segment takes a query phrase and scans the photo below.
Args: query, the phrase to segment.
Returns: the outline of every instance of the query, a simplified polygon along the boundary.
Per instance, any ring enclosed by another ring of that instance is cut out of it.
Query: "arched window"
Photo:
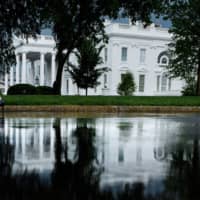
[[[160,74],[156,76],[156,91],[159,92],[164,92],[171,91],[172,81],[172,79],[166,74],[168,73],[162,73],[164,74]]]
[[[165,66],[169,64],[169,56],[168,52],[165,51],[165,52],[160,53],[158,57],[157,63],[161,66]]]
[[[168,62],[168,57],[164,56],[161,58],[161,63],[159,64],[164,65],[168,65],[169,61]]]
[[[161,91],[163,92],[167,91],[167,84],[168,78],[166,73],[165,72],[162,76],[161,85]]]

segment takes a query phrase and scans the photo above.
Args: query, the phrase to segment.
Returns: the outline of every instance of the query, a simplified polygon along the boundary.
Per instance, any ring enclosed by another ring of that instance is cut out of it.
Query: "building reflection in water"
[[[163,129],[162,120],[159,121],[158,119],[150,120],[146,118],[99,118],[92,122],[85,119],[88,127],[94,127],[96,134],[95,143],[97,150],[98,159],[104,169],[104,172],[102,176],[102,183],[123,182],[141,181],[146,182],[153,177],[160,177],[165,171],[161,164],[157,158],[161,152],[161,147],[165,146],[166,141],[165,137],[168,137],[166,133],[169,128]],[[5,135],[9,137],[10,143],[15,146],[15,158],[14,169],[23,169],[44,171],[53,169],[55,158],[54,154],[55,150],[55,140],[54,119],[23,118],[19,119],[13,118],[5,119]],[[75,155],[76,144],[73,132],[82,122],[72,118],[60,120],[61,135],[62,141],[67,141],[68,149],[68,158],[74,163]]]
[[[134,118],[109,118],[83,119],[68,118],[64,119],[44,118],[10,118],[2,119],[1,127],[1,143],[2,147],[10,145],[10,152],[13,151],[13,156],[6,156],[14,160],[9,162],[12,167],[12,173],[17,174],[24,171],[31,172],[33,171],[43,178],[46,176],[52,177],[52,185],[56,188],[61,188],[67,185],[68,189],[74,186],[83,189],[75,191],[81,196],[88,195],[87,191],[87,187],[97,192],[98,188],[106,192],[111,188],[115,188],[115,196],[119,194],[120,199],[128,199],[136,195],[136,199],[145,199],[144,195],[151,194],[151,199],[161,198],[161,196],[171,192],[169,196],[172,197],[178,190],[173,190],[176,186],[171,180],[175,178],[179,181],[184,177],[182,187],[185,187],[184,181],[188,181],[189,175],[199,177],[197,172],[199,169],[199,142],[198,123],[191,125],[190,121],[181,118],[178,120],[168,117],[136,117]],[[189,174],[177,174],[181,169]],[[198,131],[193,135],[187,133],[195,130]],[[195,179],[195,185],[199,184],[198,178]],[[181,192],[176,199],[181,199]],[[191,195],[192,188],[187,194]],[[78,195],[73,199],[79,199]],[[2,163],[6,159],[1,159]]]

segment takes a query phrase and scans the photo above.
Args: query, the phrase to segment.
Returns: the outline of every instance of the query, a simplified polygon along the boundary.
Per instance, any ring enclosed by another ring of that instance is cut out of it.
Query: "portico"
[[[11,66],[10,71],[5,73],[5,93],[7,93],[8,88],[13,85],[22,83],[26,83],[38,86],[53,86],[53,82],[55,81],[56,66],[56,62],[55,58],[56,53],[54,49],[55,43],[51,36],[38,36],[37,40],[29,39],[28,44],[22,39],[16,42],[20,43],[16,47],[16,66]]]

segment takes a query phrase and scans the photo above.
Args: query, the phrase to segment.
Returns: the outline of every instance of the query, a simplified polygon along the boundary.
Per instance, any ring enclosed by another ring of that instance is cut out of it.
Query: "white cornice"
[[[23,47],[40,47],[51,48],[55,48],[55,46],[54,45],[44,44],[24,44],[22,45],[18,45],[17,44],[16,49],[21,47],[25,48]]]
[[[121,33],[109,33],[108,36],[111,37],[116,37],[125,38],[129,38],[134,39],[132,38],[138,39],[153,40],[161,40],[169,42],[171,41],[170,36],[169,38],[167,37],[161,36],[155,35],[157,36],[150,35],[146,36],[148,35],[133,34],[131,34],[125,33],[127,34]]]
[[[137,72],[142,73],[148,73],[148,70],[146,68],[142,68],[137,70],[139,71]]]

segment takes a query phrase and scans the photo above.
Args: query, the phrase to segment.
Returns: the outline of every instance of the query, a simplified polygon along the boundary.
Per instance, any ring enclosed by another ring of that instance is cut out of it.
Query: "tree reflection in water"
[[[200,172],[199,143],[198,131],[193,137],[187,138],[179,138],[178,142],[168,147],[165,157],[159,162],[168,162],[168,170],[163,182],[155,181],[153,192],[147,188],[150,184],[145,185],[141,182],[116,186],[112,186],[109,188],[101,188],[101,174],[103,172],[98,160],[96,142],[96,129],[89,125],[87,120],[77,121],[77,125],[72,133],[73,141],[75,141],[75,152],[73,161],[68,158],[68,139],[61,136],[61,119],[57,118],[54,122],[55,140],[55,159],[54,168],[51,174],[51,179],[50,183],[45,182],[40,175],[33,171],[23,171],[13,172],[14,156],[14,147],[10,144],[8,139],[2,133],[0,136],[0,200],[15,200],[51,199],[62,200],[66,199],[75,200],[158,200],[195,200],[199,199]],[[158,192],[156,192],[161,183],[164,188]]]
[[[62,199],[96,199],[96,195],[98,194],[99,189],[100,169],[98,166],[95,144],[94,145],[95,133],[95,128],[87,128],[87,122],[79,126],[79,123],[77,123],[77,127],[73,132],[73,137],[75,138],[76,142],[75,162],[72,163],[67,156],[67,140],[62,144],[61,138],[60,119],[56,119],[54,125],[56,137],[55,148],[55,156],[56,160],[55,163],[55,167],[52,176],[52,187],[55,192],[54,194],[56,198],[60,197]]]
[[[181,142],[177,144],[172,147],[169,153],[169,155],[171,158],[170,164],[167,175],[165,181],[165,189],[164,193],[165,199],[186,200],[195,200],[199,199],[200,195],[199,187],[200,185],[200,162],[199,155],[200,151],[199,146],[199,137],[197,132],[188,142],[188,140],[184,142],[180,141]]]

